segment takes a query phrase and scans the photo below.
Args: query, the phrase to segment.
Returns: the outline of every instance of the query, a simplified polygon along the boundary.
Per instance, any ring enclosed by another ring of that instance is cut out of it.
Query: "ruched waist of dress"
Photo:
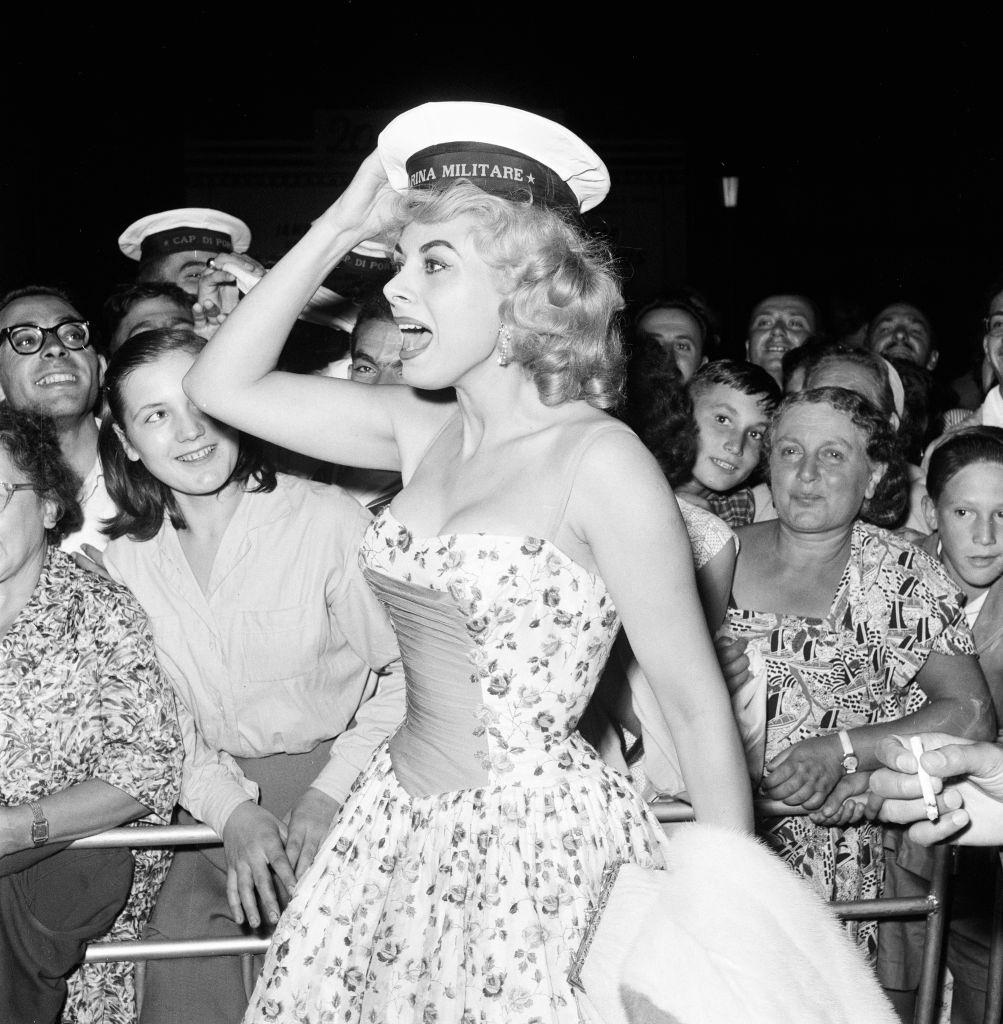
[[[562,740],[544,741],[538,729],[517,730],[531,715],[514,716],[508,723],[498,709],[504,702],[483,693],[484,678],[476,663],[477,641],[468,628],[468,618],[450,593],[425,587],[366,568],[365,576],[389,612],[399,641],[406,681],[406,711],[403,723],[389,740],[390,759],[399,785],[412,797],[509,785],[542,786],[558,785],[568,778],[568,773],[592,772],[596,759],[591,747],[575,732]]]

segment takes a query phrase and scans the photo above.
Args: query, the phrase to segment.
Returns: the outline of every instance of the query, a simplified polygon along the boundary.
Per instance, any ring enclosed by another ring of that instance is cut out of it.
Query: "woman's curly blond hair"
[[[399,228],[409,223],[442,223],[467,214],[475,220],[474,243],[479,254],[498,275],[504,297],[498,318],[508,327],[511,337],[511,362],[520,364],[536,385],[543,403],[550,406],[581,399],[600,409],[611,409],[621,402],[625,358],[621,339],[620,316],[624,303],[610,252],[605,246],[558,213],[531,203],[493,196],[462,178],[443,188],[407,191],[399,199]]]

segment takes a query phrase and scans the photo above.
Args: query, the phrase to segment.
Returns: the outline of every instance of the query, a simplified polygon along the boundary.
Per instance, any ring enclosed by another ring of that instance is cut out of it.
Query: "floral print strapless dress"
[[[605,869],[618,858],[662,868],[668,843],[662,831],[625,776],[608,767],[575,731],[620,625],[603,581],[544,540],[475,533],[417,539],[386,508],[369,527],[360,557],[368,580],[392,616],[408,678],[406,722],[378,751],[358,780],[335,825],[279,923],[245,1021],[377,1022],[381,1024],[505,1022],[579,1024],[578,1008],[567,975]]]

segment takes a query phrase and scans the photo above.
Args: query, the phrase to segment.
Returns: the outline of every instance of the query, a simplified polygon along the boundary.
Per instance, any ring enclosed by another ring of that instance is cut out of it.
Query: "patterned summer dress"
[[[418,539],[386,508],[369,528],[361,554],[366,576],[394,619],[407,676],[407,719],[360,776],[332,832],[280,921],[245,1021],[446,1022],[579,1023],[579,1014],[567,974],[606,866],[621,857],[651,868],[663,866],[667,840],[625,776],[608,767],[575,731],[620,624],[603,582],[545,539],[467,533]]]
[[[858,523],[853,526],[850,555],[828,616],[822,619],[730,608],[727,623],[729,635],[749,640],[749,648],[762,656],[767,682],[767,764],[783,750],[806,738],[898,719],[919,709],[927,698],[914,678],[930,654],[974,654],[974,645],[958,599],[957,587],[934,560],[911,544],[879,528]],[[805,816],[772,819],[762,827],[763,839],[827,899],[852,900],[879,897],[883,886],[882,829],[873,822],[843,829],[816,826]],[[847,928],[872,958],[876,952],[876,921],[850,923]]]

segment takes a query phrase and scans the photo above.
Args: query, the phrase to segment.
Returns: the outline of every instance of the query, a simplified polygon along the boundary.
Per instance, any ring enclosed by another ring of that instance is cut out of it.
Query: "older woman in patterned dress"
[[[0,404],[0,1021],[126,1024],[136,1018],[132,963],[88,964],[65,979],[81,962],[88,941],[110,930],[110,938],[139,939],[170,861],[168,852],[65,849],[70,841],[136,820],[167,823],[180,785],[181,742],[173,698],[161,674],[145,616],[125,589],[81,569],[55,545],[82,517],[74,497],[78,484],[63,460],[51,424],[39,415],[15,412]]]
[[[905,506],[907,482],[903,464],[886,419],[864,398],[843,388],[821,387],[787,397],[774,415],[769,434],[769,470],[778,518],[739,530],[740,544],[727,628],[761,654],[767,687],[767,751],[763,795],[812,812],[807,816],[776,818],[763,824],[764,839],[829,900],[879,897],[883,882],[882,835],[875,824],[850,825],[860,814],[852,797],[866,789],[867,772],[879,765],[874,751],[883,737],[927,731],[953,732],[981,740],[995,735],[995,715],[955,585],[927,554],[880,527],[896,520]],[[876,948],[874,921],[853,927],[858,941],[872,957]]]

